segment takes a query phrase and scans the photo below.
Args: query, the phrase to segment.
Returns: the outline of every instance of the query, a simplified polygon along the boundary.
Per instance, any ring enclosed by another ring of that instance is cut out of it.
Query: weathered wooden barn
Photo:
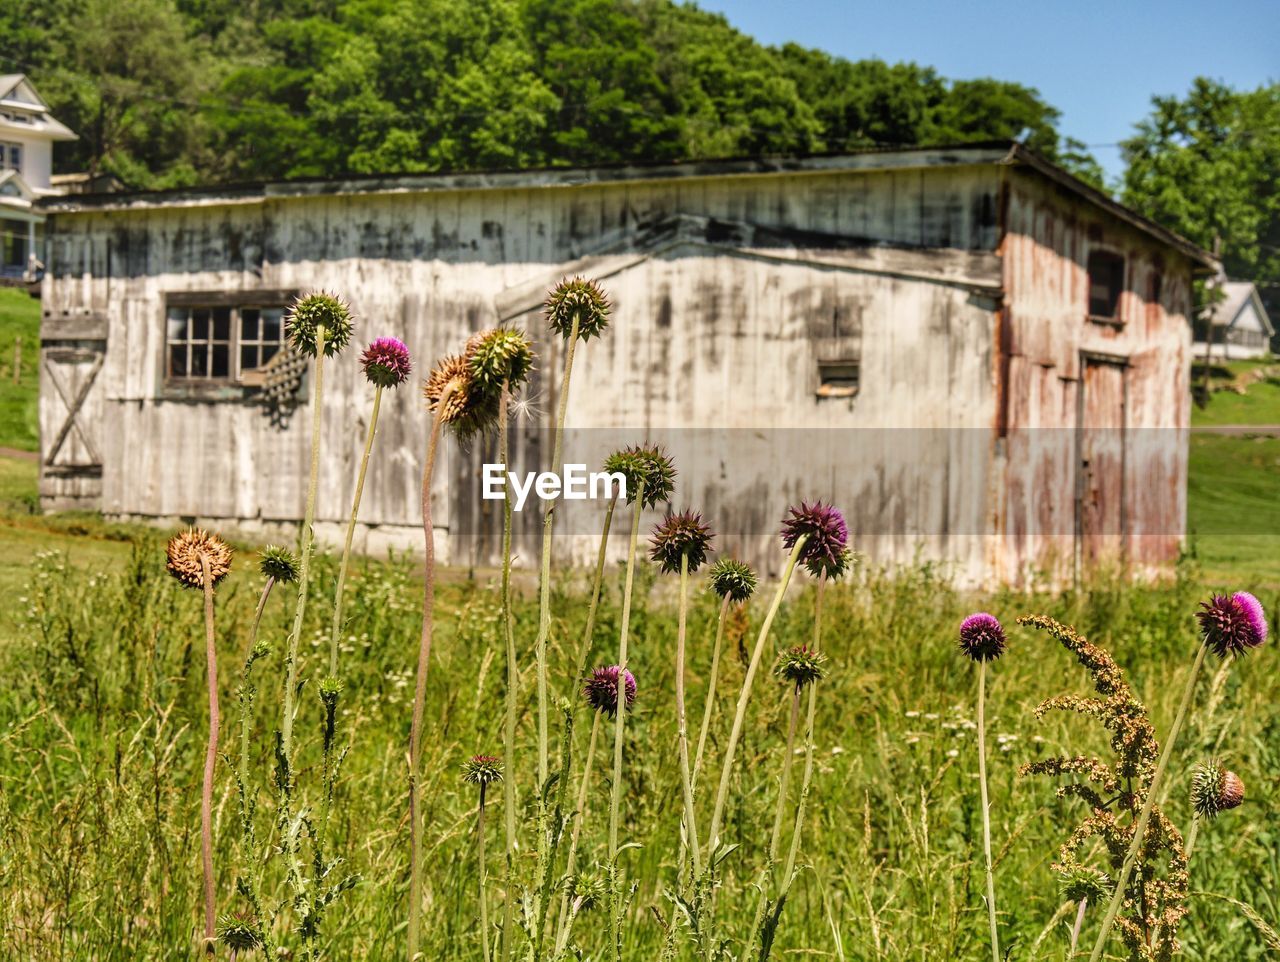
[[[776,527],[788,501],[822,496],[846,509],[858,548],[873,562],[944,560],[967,582],[1063,576],[1097,561],[1150,569],[1175,558],[1184,529],[1192,277],[1216,269],[1207,253],[1127,209],[1015,143],[787,159],[254,184],[167,192],[48,199],[49,270],[42,295],[41,499],[46,509],[93,508],[112,516],[262,530],[295,524],[302,514],[308,446],[306,365],[283,348],[282,310],[296,293],[322,287],[347,296],[358,318],[357,340],[392,334],[406,340],[422,371],[476,330],[499,323],[521,324],[533,334],[541,366],[517,429],[516,467],[544,467],[563,347],[545,335],[538,311],[546,289],[566,274],[597,277],[617,304],[611,329],[576,354],[565,459],[595,466],[613,445],[650,438],[669,445],[681,471],[675,506],[704,509],[720,532],[718,546],[777,567]],[[387,399],[362,514],[365,547],[417,543],[419,473],[428,421],[419,392],[406,387]],[[352,351],[326,368],[327,406],[318,530],[332,539],[346,519],[370,399]],[[438,546],[453,563],[485,563],[496,545],[497,504],[480,499],[479,463],[495,458],[484,443],[467,452],[452,446],[435,494]],[[587,558],[602,508],[575,501],[560,516],[561,555]],[[523,511],[524,558],[531,558],[537,508]]]

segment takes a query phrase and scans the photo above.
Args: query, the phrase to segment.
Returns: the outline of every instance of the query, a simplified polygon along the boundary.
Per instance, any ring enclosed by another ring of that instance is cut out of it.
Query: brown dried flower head
[[[167,569],[185,587],[204,588],[204,582],[201,555],[207,560],[212,581],[215,586],[229,573],[232,559],[232,549],[218,537],[201,529],[188,529],[170,539],[166,547]]]
[[[450,355],[440,360],[432,370],[424,387],[424,395],[432,412],[439,415],[442,423],[461,438],[465,439],[482,432],[496,421],[498,395],[480,389],[473,378],[466,356]]]

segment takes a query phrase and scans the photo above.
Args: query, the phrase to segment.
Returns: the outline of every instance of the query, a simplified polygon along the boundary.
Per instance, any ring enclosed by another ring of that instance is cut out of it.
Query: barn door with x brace
[[[47,325],[42,337],[41,358],[41,497],[46,509],[70,508],[100,508],[103,465],[102,448],[103,414],[101,373],[106,353],[106,325],[84,319],[77,324]]]

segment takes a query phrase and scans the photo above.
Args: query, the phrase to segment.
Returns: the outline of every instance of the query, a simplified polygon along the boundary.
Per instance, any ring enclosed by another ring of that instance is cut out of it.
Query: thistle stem
[[[311,556],[314,538],[313,532],[318,482],[321,437],[324,354],[326,335],[325,326],[321,324],[316,327],[316,345],[309,477],[301,535],[298,589],[293,626],[288,639],[285,669],[286,674],[281,733],[281,751],[289,769],[284,774],[287,783],[291,783],[293,776],[292,756],[294,713],[294,696],[297,683],[297,660],[308,595]],[[291,784],[285,784],[283,791],[291,793]]]
[[[408,930],[409,961],[414,962],[418,954],[421,908],[422,869],[420,856],[421,830],[417,781],[420,767],[421,733],[433,632],[435,569],[434,534],[431,518],[431,486],[438,449],[443,415],[455,385],[447,385],[439,398],[433,418],[422,476],[421,500],[425,546],[425,567],[423,613],[409,749],[410,895]]]
[[[600,725],[601,713],[595,712],[576,803],[574,822],[571,833],[566,866],[566,880],[571,883],[575,875],[577,851],[582,827],[586,817],[590,781]],[[569,889],[567,885],[562,896],[558,924],[556,944],[559,948],[565,935],[566,927],[573,922],[569,912],[570,906]]]
[[[784,596],[800,554],[807,539],[807,535],[801,535],[797,540],[789,556],[779,585],[765,619],[761,625],[739,696],[722,767],[707,842],[707,856],[710,861],[716,848],[731,779],[734,758],[740,738],[753,683],[759,666],[772,624]]]
[[[809,684],[808,702],[806,714],[805,759],[799,799],[797,805],[795,823],[779,900],[786,897],[792,881],[801,843],[801,836],[807,800],[809,795],[815,755],[814,735],[816,708],[816,697],[817,681]]]
[[[214,592],[209,562],[205,554],[200,553],[203,589],[209,704],[209,729],[202,787],[201,822],[201,840],[205,929],[205,953],[212,957],[216,944],[216,903],[212,845],[212,798],[220,720],[214,616]]]
[[[985,686],[987,661],[982,659],[979,663],[977,705],[977,732],[980,794],[982,815],[986,889],[986,897],[989,920],[993,962],[1000,962],[997,915],[995,898],[987,775],[986,766]]]
[[[593,579],[592,592],[582,638],[577,655],[576,665],[575,684],[583,682],[586,672],[586,666],[591,650],[599,600],[601,592],[609,537],[612,519],[619,496],[615,492],[607,504],[598,550]]]
[[[344,601],[344,592],[349,566],[353,539],[369,461],[375,437],[383,389],[382,385],[376,385],[373,404],[365,443],[356,482],[350,519],[347,526],[337,581],[330,644],[329,674],[336,677]]]
[[[504,729],[504,755],[508,768],[508,775],[503,782],[507,885],[504,894],[501,956],[504,962],[510,958],[514,921],[514,868],[517,830],[514,768],[515,752],[516,717],[519,681],[511,599],[511,569],[513,516],[505,467],[509,458],[509,437],[508,410],[510,390],[509,379],[504,379],[499,397],[498,424],[499,461],[504,465],[501,608],[506,647],[507,677]]]
[[[611,930],[615,959],[620,962],[622,957],[621,911],[622,887],[617,860],[618,856],[619,811],[621,798],[625,719],[626,715],[626,682],[628,637],[634,578],[635,560],[644,495],[644,480],[640,479],[635,492],[634,509],[628,549],[620,630],[614,741],[614,753],[610,805],[608,853],[609,857],[610,889],[613,902],[611,912]]]
[[[486,890],[487,885],[485,843],[485,808],[486,784],[481,784],[479,790],[479,803],[477,819],[477,836],[479,867],[479,908],[483,962],[489,962],[490,956]]]
[[[688,555],[682,553],[681,560],[676,657],[676,675],[675,686],[678,721],[678,747],[684,806],[684,818],[694,878],[701,876],[701,859],[698,842],[692,780],[690,766],[685,703],[685,652],[688,600]]]
[[[788,794],[795,738],[799,720],[801,699],[801,686],[793,683],[790,701],[790,709],[785,751],[783,758],[775,815],[764,867],[761,872],[760,897],[753,927],[753,933],[760,936],[769,901],[769,892],[772,885],[773,869],[777,861]],[[761,955],[767,955],[762,938]]]
[[[1193,816],[1192,823],[1188,833],[1185,845],[1185,860],[1189,870],[1191,860],[1195,847],[1201,822],[1201,818],[1198,813]]]
[[[1193,698],[1196,684],[1209,646],[1201,642],[1189,678],[1171,728],[1160,755],[1135,826],[1132,838],[1118,877],[1115,888],[1090,957],[1090,962],[1098,962],[1101,958],[1112,927],[1123,903],[1125,890],[1144,839],[1149,818],[1168,762]]]
[[[727,595],[721,603],[718,617],[710,672],[701,726],[696,750],[692,776],[695,795],[697,790],[706,741],[715,704],[715,698],[721,649],[726,617],[731,600]]]
[[[538,745],[538,778],[539,794],[548,777],[548,732],[546,647],[550,631],[550,576],[555,504],[555,499],[545,502],[541,556],[539,603],[539,625],[535,645],[535,656],[537,681]],[[565,350],[564,368],[554,430],[551,470],[562,471],[563,433],[566,417],[570,381],[580,322],[579,314],[575,311]]]

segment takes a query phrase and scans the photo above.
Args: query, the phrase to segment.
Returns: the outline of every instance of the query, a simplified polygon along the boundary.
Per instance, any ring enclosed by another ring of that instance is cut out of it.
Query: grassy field
[[[1168,730],[1196,648],[1195,607],[1215,589],[1254,589],[1273,618],[1280,607],[1280,440],[1198,434],[1192,437],[1189,553],[1168,582],[1143,587],[1099,579],[1078,592],[963,594],[934,569],[866,570],[826,592],[823,645],[831,675],[818,687],[814,782],[801,842],[800,872],[777,931],[773,959],[936,960],[989,958],[975,738],[975,670],[956,650],[956,624],[972,609],[992,610],[1009,626],[1011,646],[988,680],[988,728],[997,897],[1003,946],[1012,960],[1066,959],[1076,905],[1066,899],[1053,863],[1089,808],[1047,777],[1020,777],[1019,766],[1049,755],[1113,757],[1107,732],[1088,714],[1035,711],[1047,696],[1091,693],[1087,674],[1047,635],[1012,625],[1016,615],[1040,611],[1073,625],[1115,654],[1160,734]],[[199,791],[206,727],[200,598],[166,576],[162,533],[79,514],[47,518],[35,514],[35,462],[0,457],[0,674],[0,960],[142,962],[199,957]],[[405,761],[421,595],[420,570],[409,559],[358,562],[349,589],[337,742],[347,749],[333,804],[330,852],[361,880],[327,909],[319,944],[331,960],[402,960],[408,878]],[[1255,960],[1280,950],[1280,716],[1280,678],[1271,644],[1202,685],[1160,803],[1183,833],[1191,822],[1187,790],[1191,767],[1217,754],[1245,779],[1248,803],[1200,828],[1180,937],[1189,960]],[[475,791],[458,777],[467,756],[500,751],[506,658],[496,583],[452,574],[439,588],[437,641],[428,688],[423,794],[427,804],[425,959],[480,960]],[[623,867],[638,887],[625,916],[625,959],[660,960],[678,874],[681,794],[675,748],[673,580],[644,567],[638,578],[630,662],[640,684],[624,750]],[[273,650],[258,667],[247,771],[256,808],[257,845],[244,846],[231,765],[238,760],[236,687],[259,588],[252,545],[242,545],[217,603],[224,736],[214,809],[220,911],[245,910],[234,880],[248,866],[266,866],[270,900],[291,898],[275,852],[272,732],[281,727],[282,657],[294,594],[282,587],[267,605],[262,636]],[[799,576],[781,607],[748,711],[728,808],[717,910],[729,959],[752,959],[756,885],[777,797],[787,722],[787,691],[768,671],[777,651],[813,638],[814,583]],[[716,605],[700,582],[690,619],[688,688],[693,728],[708,697],[714,706],[707,771],[717,774],[737,696],[772,585],[730,620],[719,683],[707,690]],[[324,807],[319,788],[324,713],[318,697],[336,560],[320,557],[303,637],[298,778],[312,824]],[[519,840],[511,890],[528,885],[539,841],[530,759],[535,735],[531,649],[537,626],[537,600],[526,590],[515,611],[520,680],[518,751],[506,772],[516,785]],[[587,608],[579,589],[555,586],[549,651],[552,698],[577,699],[572,658]],[[604,872],[612,738],[605,728],[581,818],[584,867]],[[614,662],[621,619],[622,570],[608,571],[590,664]],[[505,880],[501,791],[489,793],[490,921],[500,916]],[[609,958],[607,912],[600,905],[581,918],[573,940],[582,959]],[[583,710],[571,738],[569,783],[576,792],[591,735],[590,715]],[[0,351],[15,318],[32,326],[31,304],[0,300]],[[1080,943],[1087,951],[1102,912],[1088,906]],[[6,420],[9,447],[35,443]],[[711,787],[704,774],[696,805],[705,820]],[[29,411],[30,397],[12,395],[13,410]],[[1242,397],[1267,400],[1258,381]],[[694,957],[682,938],[674,958]]]
[[[36,403],[38,380],[40,302],[19,289],[0,287],[0,446],[29,451],[37,450],[38,428]],[[21,340],[20,376],[14,384],[15,340]]]

